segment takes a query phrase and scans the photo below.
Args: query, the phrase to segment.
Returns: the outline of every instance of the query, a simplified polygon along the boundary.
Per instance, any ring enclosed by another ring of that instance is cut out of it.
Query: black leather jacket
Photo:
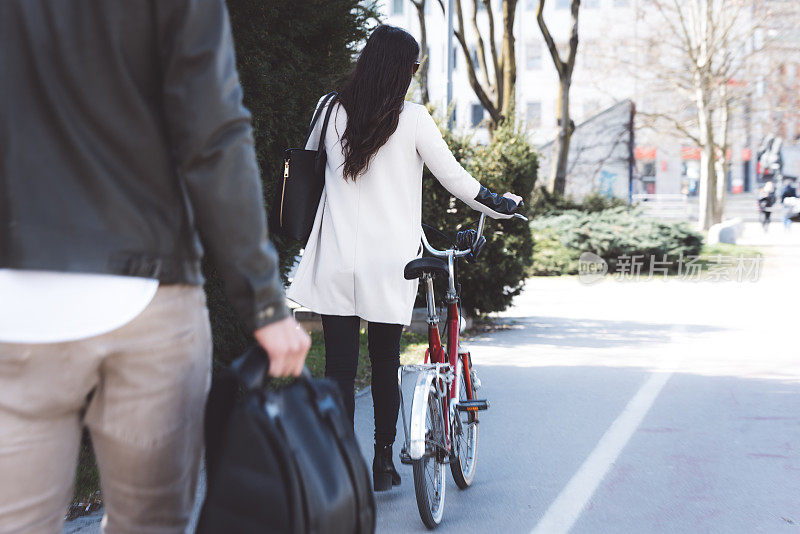
[[[202,284],[199,263],[203,250],[211,256],[233,304],[251,329],[287,316],[274,248],[269,244],[249,113],[243,106],[225,0],[0,0],[0,268],[102,273],[156,278],[165,284]]]

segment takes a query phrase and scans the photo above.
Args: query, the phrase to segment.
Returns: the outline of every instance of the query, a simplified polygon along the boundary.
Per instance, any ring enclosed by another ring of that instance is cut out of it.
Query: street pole
[[[452,129],[454,121],[454,117],[450,108],[453,98],[453,68],[454,59],[453,36],[454,29],[453,18],[453,4],[454,0],[448,0],[447,17],[447,36],[446,40],[447,60],[446,64],[447,72],[447,78],[446,99],[445,108],[448,113],[448,129]]]

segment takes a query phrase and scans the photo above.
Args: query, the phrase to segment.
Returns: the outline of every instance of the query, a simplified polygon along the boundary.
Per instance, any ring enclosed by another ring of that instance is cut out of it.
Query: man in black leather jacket
[[[243,106],[225,0],[1,0],[0,5],[0,273],[14,274],[17,286],[0,286],[20,293],[36,278],[27,273],[78,273],[154,280],[159,287],[150,305],[127,325],[88,339],[48,343],[21,343],[12,335],[0,339],[0,532],[58,532],[74,467],[78,419],[89,403],[86,418],[96,442],[111,532],[183,532],[191,505],[200,450],[200,426],[210,358],[210,339],[201,288],[200,261],[203,253],[209,254],[224,283],[228,298],[271,358],[271,375],[299,375],[310,343],[285,306],[275,251],[268,239],[249,113]],[[66,466],[59,469],[38,461],[64,451]],[[136,400],[122,407],[111,404],[120,397]],[[58,435],[52,428],[63,423],[70,428]],[[11,318],[14,303],[6,300],[6,312]],[[165,357],[154,354],[163,344]],[[88,353],[97,359],[88,367]],[[153,368],[141,371],[146,360]]]

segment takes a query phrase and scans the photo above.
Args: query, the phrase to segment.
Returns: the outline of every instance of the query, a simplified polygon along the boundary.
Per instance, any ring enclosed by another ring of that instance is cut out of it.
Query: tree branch
[[[489,74],[487,66],[484,41],[478,25],[478,4],[479,0],[473,0],[473,10],[472,23],[476,38],[476,50],[478,58],[478,62],[483,74],[484,82],[487,88],[492,86],[489,78]]]
[[[496,43],[495,26],[494,15],[492,9],[491,0],[482,0],[485,5],[488,19],[490,51],[494,70],[495,82],[498,94],[502,93],[502,80],[501,67],[499,62]]]
[[[563,62],[560,57],[557,47],[544,21],[543,12],[545,4],[545,0],[539,0],[536,17],[538,25],[549,51],[555,67],[561,80],[565,75],[565,70]]]
[[[580,0],[571,0],[571,13],[572,23],[570,39],[569,43],[570,47],[565,71],[568,78],[571,79],[574,68],[578,46],[578,21],[580,4]]]
[[[467,67],[467,73],[469,82],[478,99],[490,115],[495,123],[503,119],[499,107],[492,101],[478,79],[475,72],[475,67],[464,36],[463,10],[462,9],[461,0],[455,0],[458,29],[454,29],[455,36],[461,46]]]
[[[699,138],[696,134],[690,132],[683,123],[672,116],[662,113],[649,113],[637,111],[637,116],[648,117],[650,118],[663,120],[671,124],[673,128],[699,146],[703,146]]]

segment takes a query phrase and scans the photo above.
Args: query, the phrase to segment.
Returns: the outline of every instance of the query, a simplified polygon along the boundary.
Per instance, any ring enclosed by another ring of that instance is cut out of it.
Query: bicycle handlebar
[[[448,256],[448,252],[452,251],[455,258],[460,258],[466,256],[472,252],[472,248],[463,250],[453,248],[445,251],[443,251],[433,248],[428,241],[424,229],[422,229],[421,240],[426,250],[432,255],[436,257],[444,258]],[[482,235],[485,225],[486,213],[481,213],[478,225],[476,240],[477,241]],[[511,216],[524,221],[528,221],[528,218],[520,214],[516,213]]]

